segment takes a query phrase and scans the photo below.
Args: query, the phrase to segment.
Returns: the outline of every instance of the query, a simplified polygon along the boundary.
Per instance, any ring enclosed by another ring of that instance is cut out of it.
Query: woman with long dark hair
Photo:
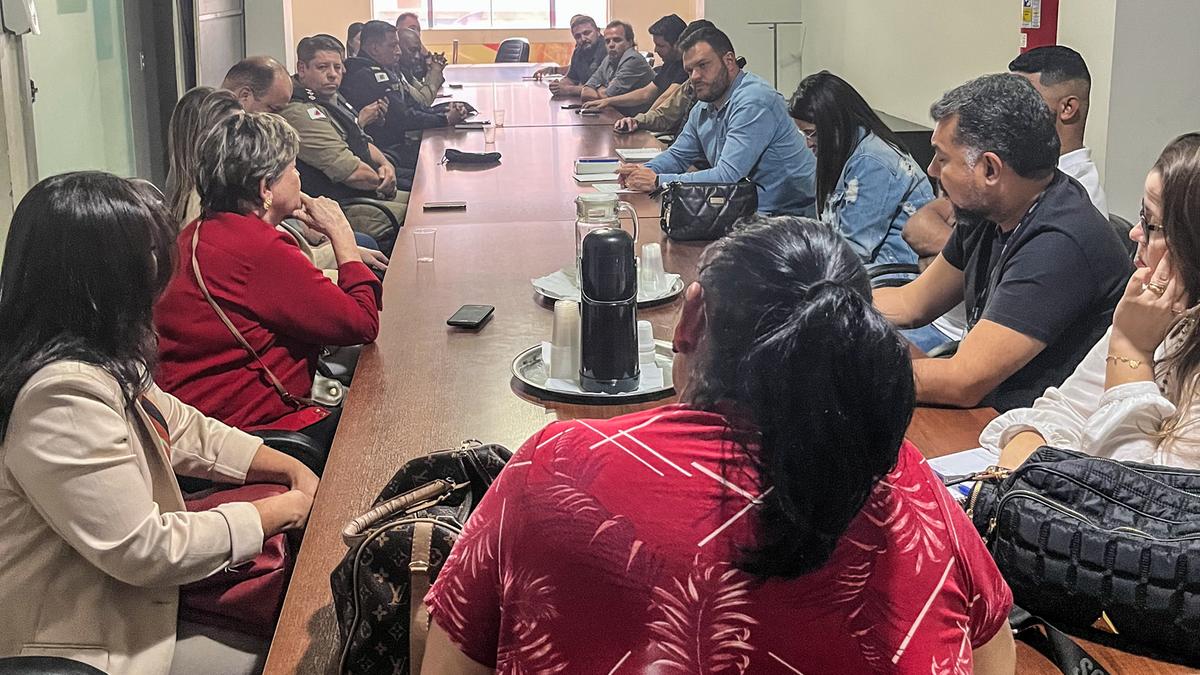
[[[816,176],[816,200],[819,218],[844,235],[860,258],[868,265],[895,263],[917,264],[917,256],[901,236],[908,217],[934,198],[928,179],[894,133],[880,119],[858,92],[846,81],[825,70],[802,79],[791,100],[789,112],[817,159]]]
[[[174,220],[159,204],[144,198],[130,182],[97,171],[49,177],[30,189],[13,214],[0,281],[0,602],[5,614],[0,637],[0,656],[23,654],[63,656],[94,665],[111,675],[167,673],[175,652],[179,586],[253,559],[269,535],[304,526],[318,479],[298,461],[261,445],[261,440],[206,417],[159,389],[152,380],[156,351],[151,308],[174,270]],[[280,482],[294,488],[284,494],[250,503],[228,503],[211,511],[187,512],[174,473],[222,482]]]
[[[819,672],[1013,672],[1015,655],[1007,620],[1012,597],[965,515],[904,436],[914,405],[912,371],[905,343],[872,306],[866,270],[848,245],[827,226],[808,219],[759,217],[710,246],[701,257],[698,282],[689,285],[674,336],[674,380],[682,402],[610,419],[557,422],[535,435],[517,452],[473,514],[426,600],[434,622],[425,654],[424,673],[545,672]]]
[[[295,163],[299,145],[298,135],[281,117],[268,113],[245,113],[224,119],[202,137],[198,146],[197,186],[203,215],[183,228],[177,240],[178,271],[154,311],[160,349],[159,382],[163,388],[207,414],[244,430],[277,429],[303,432],[327,450],[336,428],[339,409],[320,406],[309,400],[319,357],[324,347],[356,345],[373,341],[378,333],[381,284],[364,262],[349,223],[335,201],[303,195]],[[292,238],[275,229],[283,219],[295,217],[330,239],[338,267],[337,283],[330,281],[305,257]]]
[[[1015,468],[1042,444],[1070,448],[1112,459],[1200,468],[1200,332],[1196,331],[1200,304],[1200,132],[1180,136],[1166,146],[1145,180],[1140,216],[1129,237],[1137,243],[1135,271],[1115,311],[1112,327],[1061,386],[1049,388],[1030,408],[1012,410],[994,420],[981,434],[981,445],[1002,452],[1000,464]]]

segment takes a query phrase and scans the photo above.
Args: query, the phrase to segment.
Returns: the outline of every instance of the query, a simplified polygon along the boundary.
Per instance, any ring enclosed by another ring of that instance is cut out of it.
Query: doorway
[[[103,170],[122,176],[140,176],[161,185],[165,177],[166,125],[178,91],[175,61],[175,24],[172,4],[147,0],[54,0],[38,4],[41,34],[24,36],[33,91],[33,118],[38,178],[75,170]]]

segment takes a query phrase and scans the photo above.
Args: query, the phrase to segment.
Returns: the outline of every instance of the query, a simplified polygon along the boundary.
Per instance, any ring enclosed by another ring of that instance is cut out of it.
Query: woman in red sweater
[[[176,274],[154,310],[160,353],[159,386],[210,416],[245,430],[276,429],[303,431],[327,448],[337,424],[337,412],[306,403],[322,346],[365,344],[378,336],[381,283],[361,259],[350,225],[335,202],[303,195],[295,165],[299,142],[295,131],[275,114],[239,114],[224,120],[201,138],[198,149],[198,186],[203,216],[185,227],[179,235]],[[330,238],[339,267],[337,285],[327,279],[275,225],[293,216]]]

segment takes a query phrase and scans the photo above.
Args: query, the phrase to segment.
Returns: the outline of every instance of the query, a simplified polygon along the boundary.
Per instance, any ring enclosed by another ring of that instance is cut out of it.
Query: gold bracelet
[[[1118,363],[1117,362],[1126,364],[1132,369],[1136,369],[1140,367],[1143,362],[1137,359],[1132,359],[1111,354],[1105,357],[1106,364],[1108,362]]]

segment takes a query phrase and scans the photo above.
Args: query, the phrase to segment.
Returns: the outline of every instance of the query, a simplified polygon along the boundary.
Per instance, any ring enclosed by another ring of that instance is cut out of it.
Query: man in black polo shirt
[[[550,82],[549,89],[555,97],[568,97],[579,96],[583,87],[607,55],[606,47],[600,31],[593,18],[586,15],[576,15],[571,18],[570,29],[572,36],[576,43],[569,66],[563,78]],[[548,75],[564,73],[560,66],[548,66],[535,71],[534,77],[539,80]]]
[[[673,85],[682,85],[689,77],[683,66],[683,54],[677,47],[680,37],[688,26],[678,15],[672,14],[663,17],[650,26],[649,31],[654,41],[655,51],[663,61],[651,82],[630,92],[586,102],[582,105],[585,110],[600,110],[611,106],[624,115],[629,116],[647,111],[657,99]]]
[[[916,280],[902,287],[875,290],[875,306],[900,327],[921,327],[965,300],[969,329],[956,354],[948,359],[914,360],[914,374],[919,402],[968,407],[983,403],[1004,410],[1028,405],[1048,387],[1061,384],[1105,331],[1133,268],[1126,251],[1104,217],[1093,207],[1085,189],[1056,168],[1060,147],[1053,116],[1034,87],[1019,75],[1003,74],[983,76],[948,92],[932,107],[934,156],[928,173],[940,182],[955,210],[958,224],[941,254]]]

